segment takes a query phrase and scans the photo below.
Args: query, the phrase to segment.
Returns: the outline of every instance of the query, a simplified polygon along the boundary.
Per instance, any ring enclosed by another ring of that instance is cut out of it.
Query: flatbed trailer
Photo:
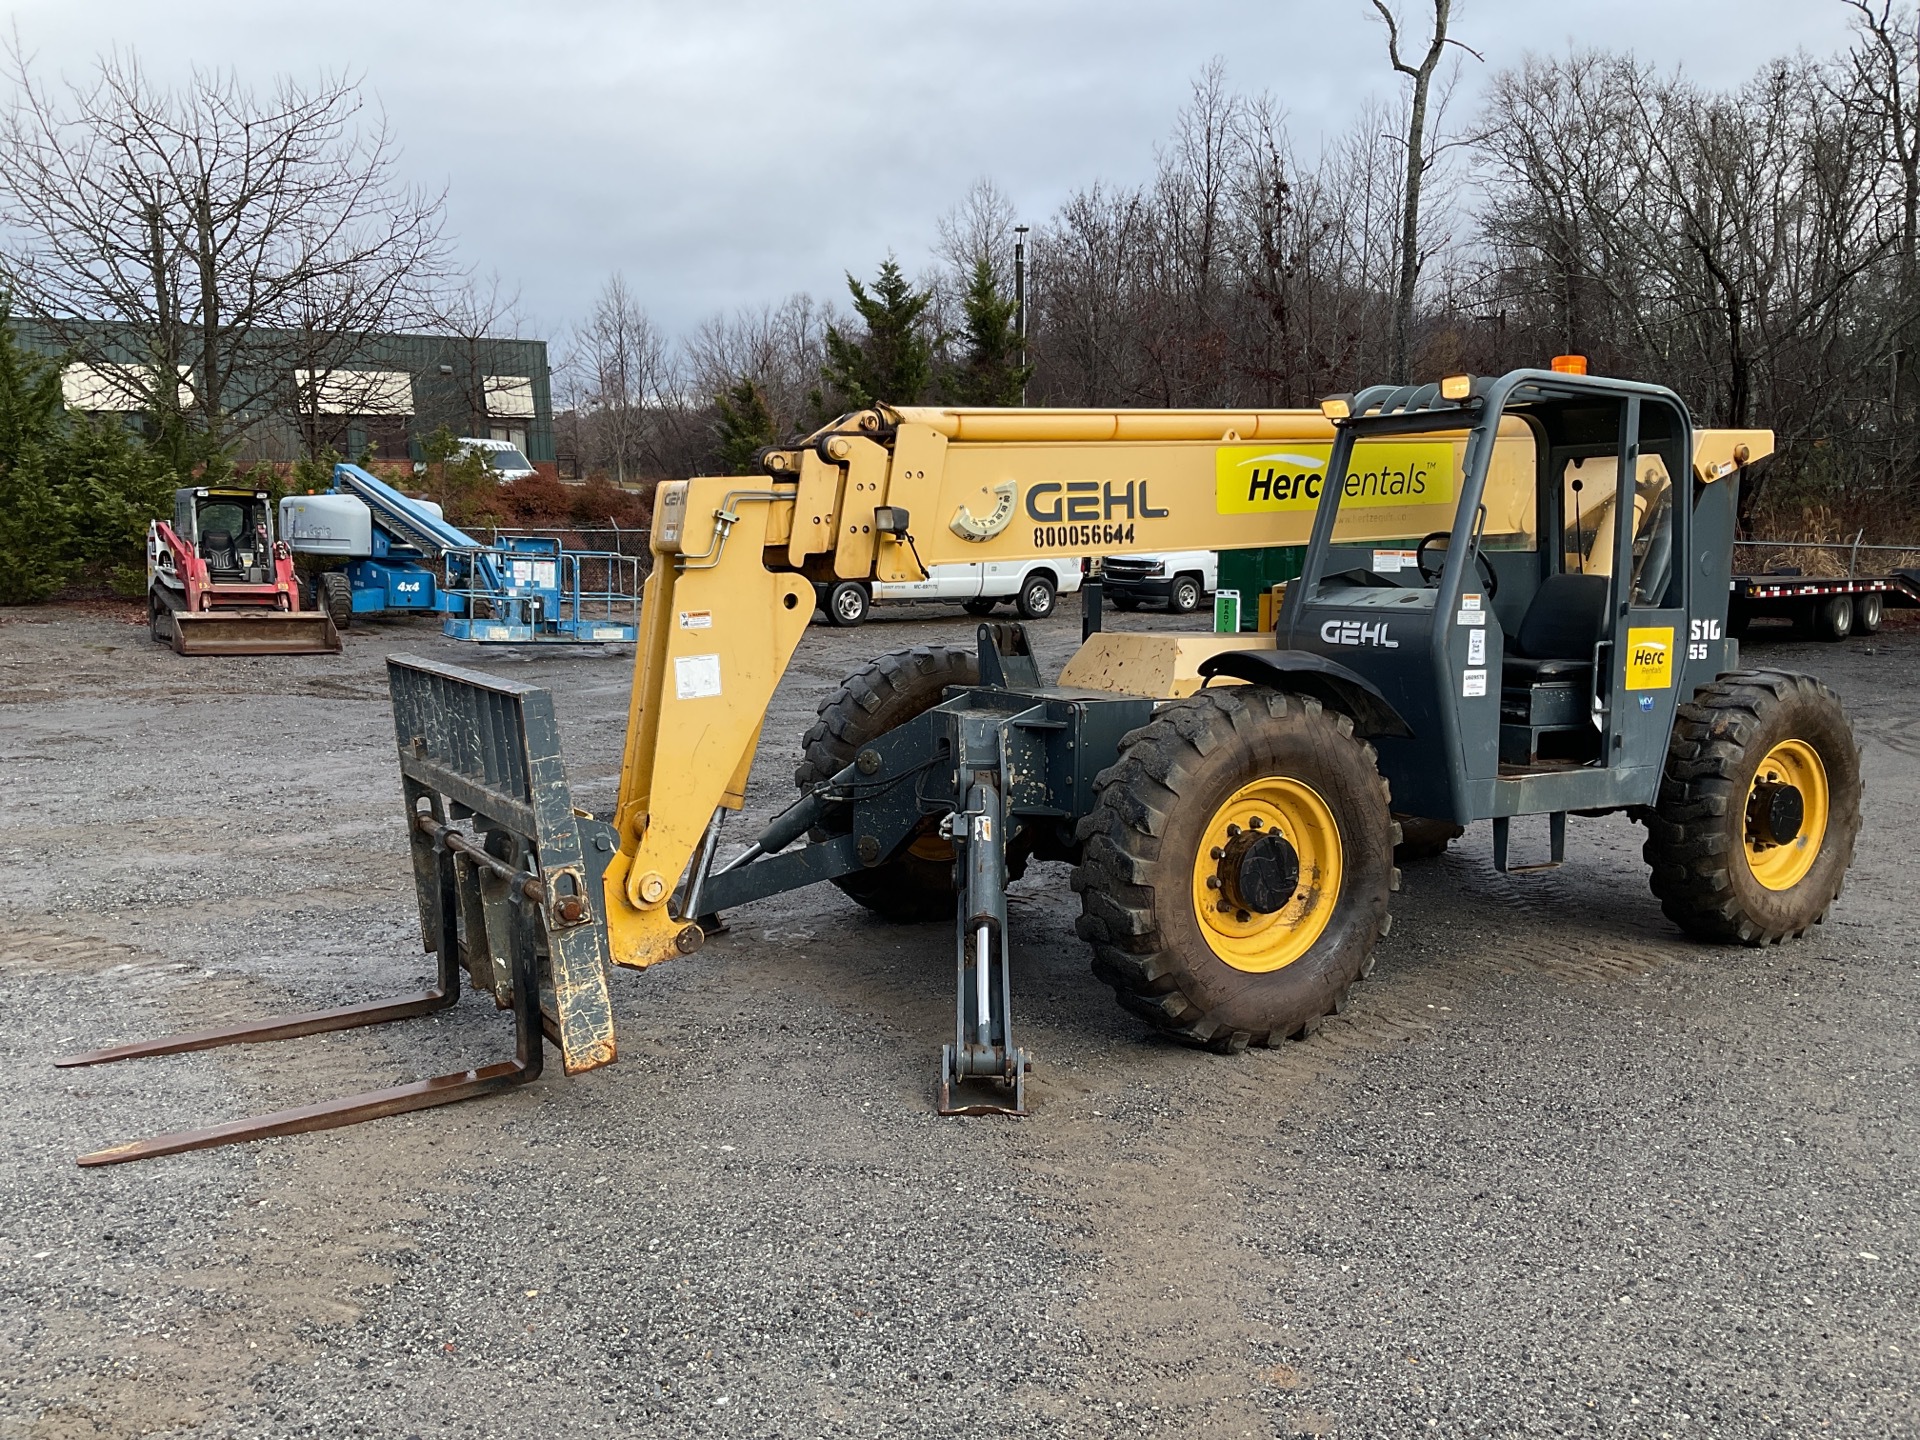
[[[1734,573],[1729,580],[1728,629],[1736,639],[1745,634],[1756,620],[1783,619],[1820,638],[1837,641],[1856,633],[1869,635],[1878,631],[1886,608],[1920,608],[1920,568],[1890,568],[1882,574],[1859,574],[1862,551],[1892,557],[1920,553],[1920,547],[1863,545],[1857,535],[1852,543],[1839,546],[1810,542],[1742,541],[1736,547],[1753,551],[1832,550],[1845,547],[1849,555],[1846,575],[1807,575],[1795,569],[1781,568],[1762,573]]]

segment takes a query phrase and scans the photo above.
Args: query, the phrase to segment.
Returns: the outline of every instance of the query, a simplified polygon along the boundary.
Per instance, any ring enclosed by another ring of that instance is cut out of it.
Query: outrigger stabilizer
[[[605,936],[595,914],[606,865],[615,848],[612,828],[573,810],[549,694],[544,690],[412,657],[392,657],[388,668],[423,942],[438,959],[434,985],[419,994],[93,1051],[54,1062],[64,1068],[293,1038],[396,1021],[450,1008],[459,998],[463,968],[475,990],[491,992],[498,1008],[512,1010],[516,1034],[514,1059],[326,1102],[121,1144],[79,1157],[80,1166],[97,1166],[323,1129],[464,1100],[526,1084],[542,1074],[542,1035],[559,1046],[567,1073],[598,1067],[615,1058]]]

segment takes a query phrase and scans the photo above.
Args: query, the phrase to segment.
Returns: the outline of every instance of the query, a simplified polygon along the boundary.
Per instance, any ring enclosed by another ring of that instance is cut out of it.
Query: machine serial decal
[[[956,510],[949,527],[960,539],[978,543],[990,540],[1005,528],[1014,513],[1017,483],[1010,479],[991,487],[988,493],[994,497],[993,510],[983,519],[974,517],[966,505],[962,504]]]
[[[1625,688],[1629,690],[1664,689],[1671,687],[1674,645],[1674,627],[1634,627],[1628,629]]]
[[[1216,449],[1216,512],[1222,515],[1312,511],[1317,505],[1332,447],[1330,442],[1289,442],[1285,447],[1228,445]],[[1455,447],[1450,442],[1367,442],[1356,446],[1345,484],[1343,506],[1373,509],[1451,506],[1454,498]]]

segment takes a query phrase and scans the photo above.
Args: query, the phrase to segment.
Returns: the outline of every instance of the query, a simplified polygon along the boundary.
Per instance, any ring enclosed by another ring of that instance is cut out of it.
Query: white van
[[[1042,619],[1051,614],[1059,596],[1077,593],[1082,583],[1082,562],[1078,559],[1050,559],[998,562],[970,562],[931,566],[928,580],[906,583],[847,580],[815,584],[818,603],[834,626],[852,627],[864,622],[873,601],[909,600],[958,602],[971,615],[986,616],[1002,603],[1011,602],[1023,619]]]

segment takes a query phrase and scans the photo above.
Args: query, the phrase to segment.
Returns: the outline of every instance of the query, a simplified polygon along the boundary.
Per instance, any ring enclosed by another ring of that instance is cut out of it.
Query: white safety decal
[[[1470,631],[1469,636],[1467,664],[1475,666],[1485,665],[1486,661],[1486,632],[1484,628],[1475,628]]]
[[[1463,672],[1463,682],[1462,695],[1469,698],[1486,696],[1487,690],[1487,671],[1483,669],[1468,669]]]
[[[1461,609],[1466,610],[1477,611],[1482,608],[1482,597],[1476,593],[1464,593],[1461,598]]]
[[[1458,624],[1465,626],[1483,626],[1486,622],[1485,612],[1477,610],[1467,610],[1463,609],[1457,613],[1456,619]]]
[[[704,610],[679,612],[679,627],[686,630],[705,629],[712,628],[713,623],[712,612]]]
[[[721,696],[722,692],[720,658],[717,654],[680,656],[675,658],[676,696],[680,701]]]

